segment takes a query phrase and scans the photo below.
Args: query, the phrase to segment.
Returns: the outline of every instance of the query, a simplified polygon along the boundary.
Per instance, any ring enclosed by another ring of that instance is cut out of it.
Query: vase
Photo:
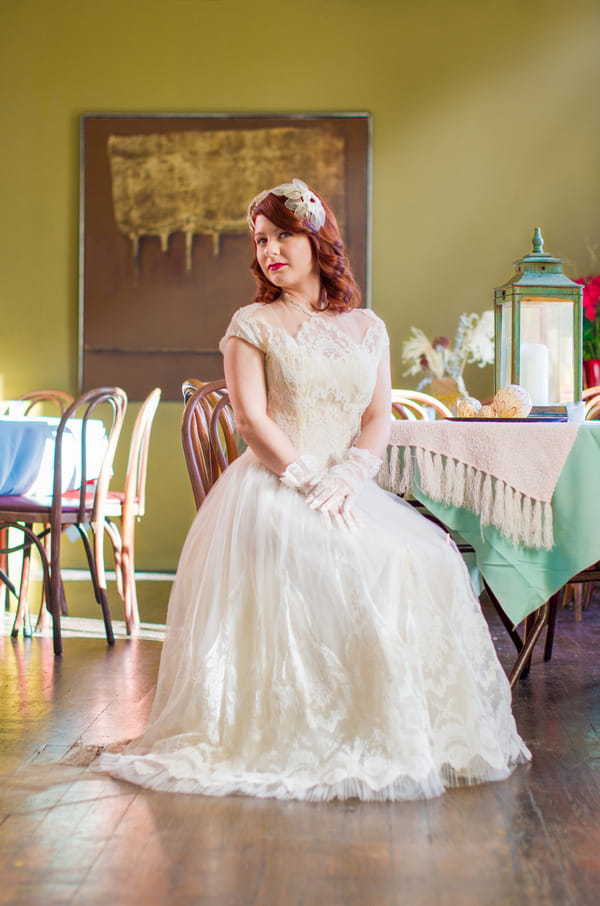
[[[432,378],[429,388],[432,395],[449,407],[455,416],[457,413],[457,401],[466,395],[459,389],[457,379],[450,377],[443,378]]]
[[[585,388],[600,386],[600,359],[589,359],[583,361],[584,381]]]

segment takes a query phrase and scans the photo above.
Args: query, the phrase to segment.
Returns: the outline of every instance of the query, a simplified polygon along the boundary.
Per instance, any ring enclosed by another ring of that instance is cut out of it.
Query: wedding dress
[[[149,788],[211,795],[246,794],[254,796],[318,800],[355,797],[367,800],[408,799],[440,795],[446,787],[505,778],[531,755],[515,730],[508,682],[500,665],[462,558],[446,534],[405,503],[368,480],[355,502],[361,525],[354,533],[334,528],[246,450],[225,472],[201,506],[184,545],[170,603],[156,695],[147,731],[120,754],[104,754],[99,765],[114,775]],[[263,305],[253,303],[236,312],[225,336],[239,336],[264,351],[270,415],[301,451],[330,463],[352,444],[375,385],[377,364],[388,343],[384,324],[372,311],[308,319],[295,337],[267,320]],[[344,317],[361,317],[366,328],[358,343],[343,329]]]

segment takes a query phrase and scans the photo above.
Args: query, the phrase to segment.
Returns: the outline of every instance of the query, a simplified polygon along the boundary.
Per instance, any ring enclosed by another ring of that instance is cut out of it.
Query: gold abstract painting
[[[246,212],[249,199],[267,186],[290,181],[302,159],[302,179],[311,185],[318,182],[321,192],[335,210],[340,210],[340,226],[343,231],[343,207],[345,160],[345,140],[325,128],[297,129],[293,128],[250,129],[123,136],[111,135],[108,140],[113,205],[116,221],[121,232],[131,240],[133,253],[137,255],[140,239],[146,236],[159,236],[163,252],[167,250],[170,236],[179,230],[185,234],[186,270],[191,269],[193,235],[211,236],[214,254],[218,254],[221,234],[244,234],[247,229]]]

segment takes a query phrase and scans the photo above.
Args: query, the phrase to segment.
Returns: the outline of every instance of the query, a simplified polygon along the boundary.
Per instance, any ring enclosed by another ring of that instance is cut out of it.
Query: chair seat
[[[37,522],[44,522],[49,521],[52,509],[51,500],[46,504],[39,499],[13,495],[0,496],[0,510],[13,514],[16,521]],[[79,511],[79,492],[68,492],[61,497],[61,509],[63,516],[63,521],[70,521]],[[118,516],[121,511],[121,495],[115,493],[114,498],[112,494],[107,494],[104,510],[106,516]],[[94,495],[87,494],[85,501],[85,508],[84,515],[91,518],[94,504]]]

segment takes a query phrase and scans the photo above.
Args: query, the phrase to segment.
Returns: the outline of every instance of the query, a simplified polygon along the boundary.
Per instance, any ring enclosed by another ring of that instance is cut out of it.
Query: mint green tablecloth
[[[557,484],[552,502],[554,525],[554,547],[550,550],[537,550],[513,545],[492,526],[481,528],[478,516],[470,511],[433,501],[415,485],[411,493],[451,530],[459,535],[475,549],[478,567],[510,619],[516,624],[538,608],[576,573],[600,559],[600,423],[587,422],[581,425]]]

